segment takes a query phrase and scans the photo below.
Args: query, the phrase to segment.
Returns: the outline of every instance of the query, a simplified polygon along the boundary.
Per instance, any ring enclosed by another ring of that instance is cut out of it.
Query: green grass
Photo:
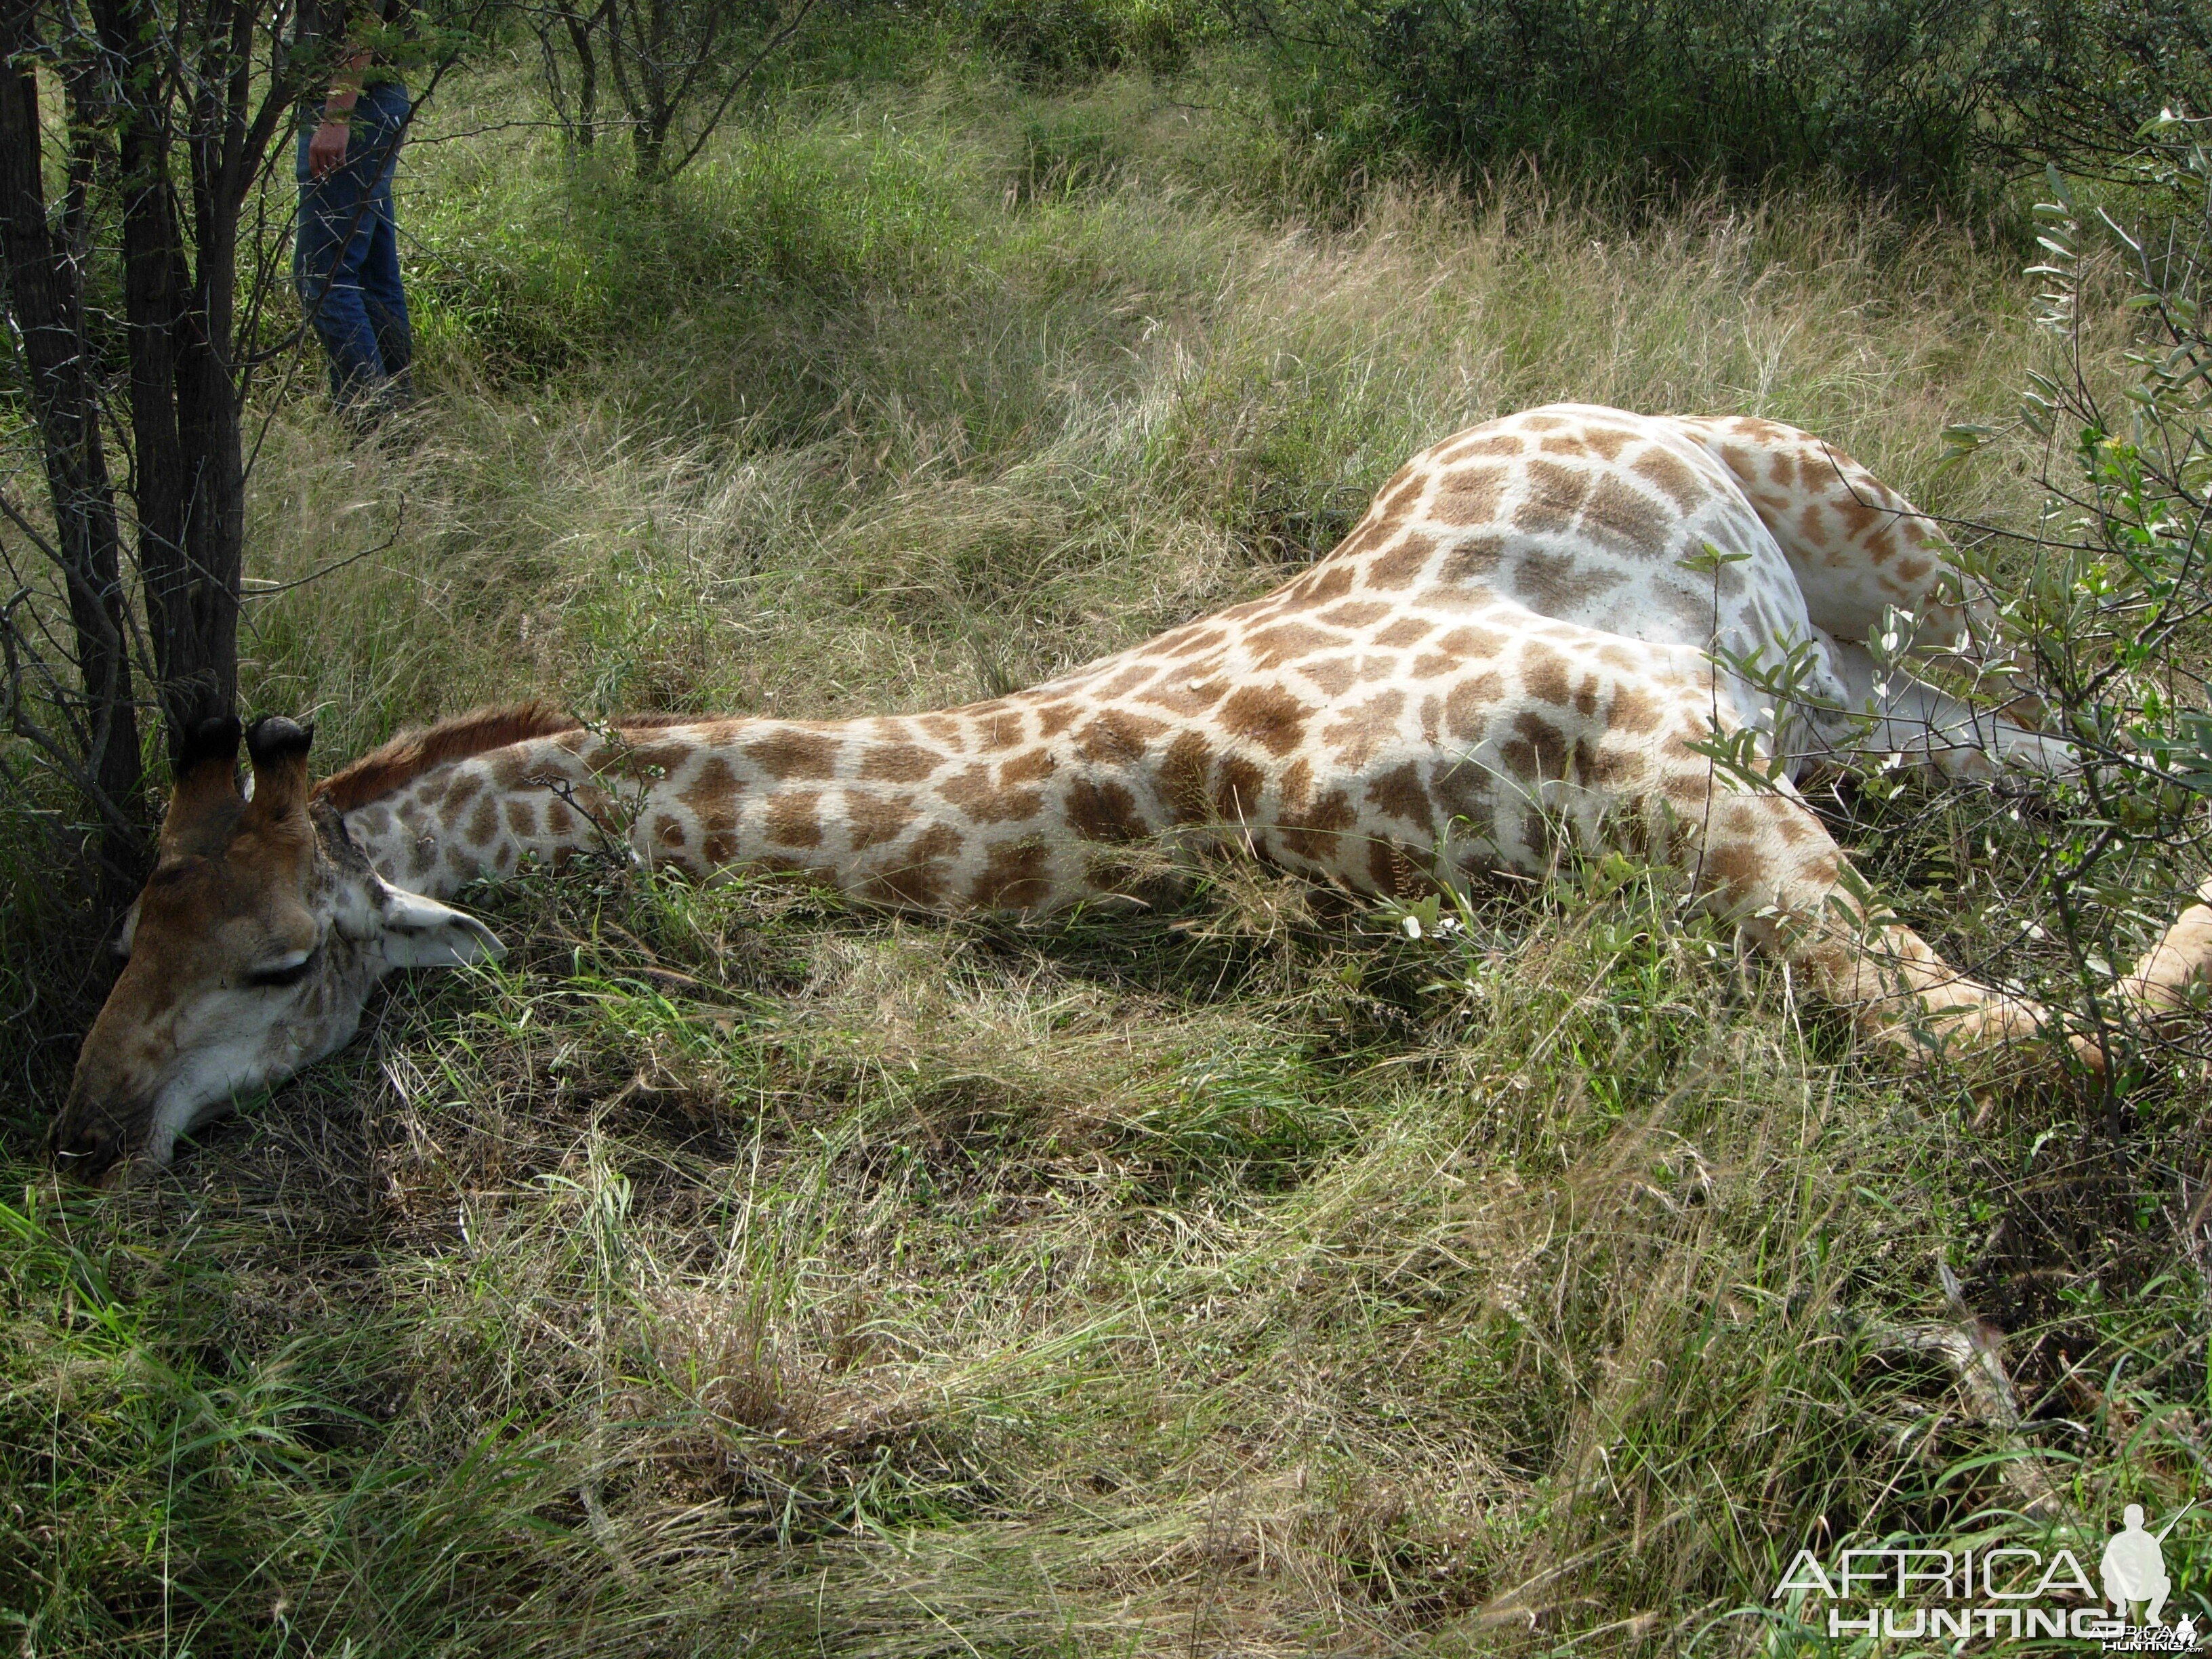
[[[1794,1551],[1894,1538],[2036,1540],[1948,1371],[1883,1342],[1886,1326],[1947,1321],[1939,1263],[2003,1330],[2034,1446],[2096,1528],[2133,1497],[2168,1516],[2200,1492],[2206,1384],[2199,1075],[2142,1084],[2118,1135],[2078,1100],[2019,1091],[1985,1127],[1958,1082],[1904,1079],[1625,867],[1484,899],[1455,930],[1410,940],[1395,922],[1229,863],[1176,911],[1023,926],[891,921],[765,881],[696,890],[589,866],[471,895],[516,950],[503,968],[398,984],[346,1053],[198,1139],[169,1177],[118,1199],[60,1191],[33,1154],[98,979],[29,908],[32,872],[9,870],[5,1209],[0,1226],[0,1621],[27,1655],[1808,1652],[1763,1621]],[[1390,185],[1326,224],[1267,194],[1295,168],[1274,138],[1129,79],[1032,93],[952,71],[924,85],[792,94],[651,199],[515,131],[417,145],[401,179],[428,400],[386,441],[346,445],[301,376],[272,401],[254,492],[251,574],[276,584],[356,558],[252,607],[248,702],[316,716],[328,764],[415,720],[490,698],[823,714],[927,707],[1033,679],[1266,586],[1333,542],[1406,455],[1465,422],[1553,398],[1772,414],[1831,435],[1931,508],[2020,525],[2036,497],[2014,453],[1939,477],[1941,426],[2003,417],[2039,354],[2011,254],[1811,197],[1620,222],[1528,181],[1480,201]],[[1977,810],[1903,804],[1859,835],[1908,913],[1972,942],[1949,849]],[[427,139],[515,111],[514,90],[491,76],[453,88]],[[2179,1608],[2206,1606],[2207,1553],[2187,1521],[2166,1545]]]

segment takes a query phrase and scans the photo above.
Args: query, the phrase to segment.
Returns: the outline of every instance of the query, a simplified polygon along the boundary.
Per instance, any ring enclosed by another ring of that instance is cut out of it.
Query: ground
[[[1628,864],[1591,866],[1407,921],[1224,860],[1175,911],[1019,925],[891,920],[773,882],[696,889],[589,866],[466,896],[516,949],[502,967],[395,983],[354,1048],[187,1146],[171,1175],[118,1199],[58,1189],[35,1151],[100,969],[12,940],[0,1372],[0,1618],[27,1654],[1795,1652],[1817,1648],[1770,1594],[1800,1547],[2051,1540],[2008,1476],[2029,1454],[2093,1533],[2133,1500],[2160,1526],[2199,1491],[2206,1372],[2201,1075],[2136,1079],[2118,1108],[2031,1081],[1977,1101],[1965,1079],[1905,1076]],[[325,767],[418,719],[538,693],[588,712],[653,708],[829,715],[930,707],[1029,682],[1270,586],[1329,546],[1405,457],[1466,422],[1549,399],[1771,416],[1831,436],[1929,509],[1964,521],[2022,523],[2039,499],[2025,447],[1939,473],[1944,424],[2004,417],[2040,356],[2016,240],[1810,197],[1615,212],[1517,179],[1479,195],[1398,183],[1316,202],[1287,139],[1138,77],[1036,93],[974,72],[777,98],[658,197],[513,128],[520,83],[494,65],[441,93],[401,177],[426,402],[380,440],[356,444],[321,411],[311,366],[269,392],[254,481],[248,707],[315,717]],[[2022,836],[2016,805],[1987,794],[1825,803],[1905,912],[1970,963]],[[1959,1328],[1943,1268],[2002,1339],[2027,1428],[2010,1433],[1899,1329]],[[2187,1522],[2166,1543],[2172,1615],[2212,1608]]]

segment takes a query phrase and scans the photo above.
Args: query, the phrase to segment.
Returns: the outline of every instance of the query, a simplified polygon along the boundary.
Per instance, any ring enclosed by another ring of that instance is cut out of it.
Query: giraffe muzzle
[[[150,1117],[150,1103],[134,1110],[113,1111],[88,1104],[74,1094],[48,1130],[46,1150],[61,1175],[88,1185],[108,1185],[122,1170],[135,1138],[122,1126],[130,1121],[143,1122]]]

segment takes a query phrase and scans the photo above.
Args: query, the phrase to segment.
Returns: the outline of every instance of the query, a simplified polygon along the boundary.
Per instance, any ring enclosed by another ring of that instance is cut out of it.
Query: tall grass
[[[517,949],[505,966],[400,985],[351,1050],[204,1136],[168,1178],[120,1200],[58,1192],[29,1155],[81,1009],[40,1007],[13,1024],[0,1372],[0,1613],[29,1653],[338,1654],[1804,1651],[1767,1596],[1796,1549],[1899,1538],[2033,1537],[1990,1457],[2038,1452],[2093,1522],[2136,1497],[2166,1516],[2197,1493],[2206,1344],[2195,1079],[2142,1088],[2122,1140],[2063,1100],[2013,1099],[1984,1127],[1960,1090],[1898,1079],[1624,867],[1491,901],[1427,937],[1229,864],[1180,912],[1040,926],[889,921],[764,881],[694,890],[589,865],[471,895]],[[1940,427],[2002,416],[2038,353],[2008,257],[1814,197],[1690,207],[1631,228],[1529,178],[1483,198],[1383,188],[1348,223],[1315,228],[1226,187],[1223,161],[1266,142],[1130,80],[1053,94],[956,77],[905,91],[793,96],[653,198],[488,123],[513,97],[489,76],[441,108],[401,178],[429,398],[380,442],[346,444],[306,386],[272,401],[255,485],[249,702],[316,717],[326,760],[483,698],[827,714],[933,705],[1031,679],[1264,586],[1329,545],[1405,455],[1464,422],[1553,398],[1771,414],[1829,434],[1931,508],[2024,523],[2035,499],[2008,456],[1939,477]],[[2030,1426],[2009,1443],[1966,1412],[1948,1372],[1885,1346],[1885,1328],[1948,1319],[1940,1264],[2006,1333]],[[1936,810],[1869,855],[1906,904],[1947,914]],[[2167,1540],[2176,1611],[2208,1605],[2190,1523]],[[10,946],[16,1001],[36,964]]]
[[[1351,228],[1328,234],[1221,200],[1188,111],[1133,82],[1077,95],[1017,99],[953,83],[911,97],[804,106],[738,138],[661,200],[632,200],[617,176],[573,171],[536,140],[416,148],[410,208],[428,374],[444,391],[394,447],[345,450],[303,399],[276,412],[264,451],[259,574],[281,583],[392,537],[389,551],[257,605],[262,699],[299,708],[328,695],[340,746],[468,698],[542,690],[596,704],[848,710],[968,695],[978,653],[1024,679],[1129,642],[1326,550],[1402,459],[1443,432],[1501,410],[1567,396],[1648,409],[1751,408],[1824,431],[1936,507],[2018,514],[2027,493],[2001,476],[1966,487],[1932,477],[1942,420],[2005,408],[2034,353],[2010,271],[1962,242],[1814,198],[1779,198],[1757,211],[1702,207],[1635,234],[1528,180],[1479,205],[1441,192],[1379,191]]]

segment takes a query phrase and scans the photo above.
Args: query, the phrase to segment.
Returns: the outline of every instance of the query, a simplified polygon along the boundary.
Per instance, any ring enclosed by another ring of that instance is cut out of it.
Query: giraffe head
[[[177,1137],[247,1092],[280,1080],[340,1047],[353,1036],[369,992],[393,968],[465,963],[505,954],[484,925],[445,904],[395,888],[375,873],[331,805],[311,797],[307,771],[312,730],[275,716],[258,722],[246,739],[254,782],[249,797],[236,784],[239,722],[224,717],[202,722],[187,742],[160,838],[156,869],[126,917],[118,945],[128,961],[83,1043],[67,1097],[49,1139],[64,1169],[95,1179],[137,1156],[166,1165]]]

